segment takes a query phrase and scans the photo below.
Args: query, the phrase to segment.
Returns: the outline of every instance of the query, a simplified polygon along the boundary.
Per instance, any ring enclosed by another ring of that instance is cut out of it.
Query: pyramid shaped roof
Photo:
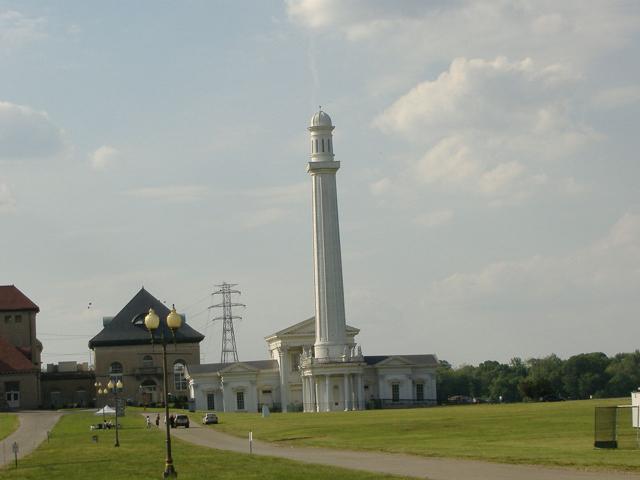
[[[0,336],[0,374],[5,373],[12,373],[25,372],[37,370],[37,368],[23,353],[6,339]]]
[[[115,317],[94,337],[89,342],[89,349],[99,346],[146,345],[151,343],[151,336],[144,324],[144,318],[152,307],[161,320],[159,329],[154,333],[156,344],[162,334],[173,342],[173,336],[166,324],[165,320],[170,311],[166,306],[147,291],[143,287]],[[175,343],[198,343],[204,339],[203,335],[191,327],[184,321],[182,325],[175,333]]]
[[[24,294],[14,285],[0,285],[0,311],[32,311],[39,312],[39,307]]]

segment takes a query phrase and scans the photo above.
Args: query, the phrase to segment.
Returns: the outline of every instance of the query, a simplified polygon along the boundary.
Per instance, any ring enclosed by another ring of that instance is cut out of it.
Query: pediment
[[[247,364],[240,362],[230,364],[230,365],[220,370],[219,373],[222,375],[226,374],[239,373],[255,373],[259,371],[259,369]]]
[[[315,336],[315,317],[310,317],[310,318],[281,330],[267,337],[267,338],[276,337],[283,337],[287,336],[300,335],[311,335]]]
[[[315,337],[315,315],[303,321],[286,328],[266,337],[267,340],[278,338],[309,336]],[[347,324],[346,329],[347,336],[354,336],[358,334],[360,330]]]
[[[415,364],[401,356],[390,356],[374,365],[377,367],[402,367],[411,366]]]

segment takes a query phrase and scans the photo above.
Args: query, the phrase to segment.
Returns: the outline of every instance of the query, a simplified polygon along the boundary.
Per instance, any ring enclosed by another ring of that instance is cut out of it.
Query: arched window
[[[153,359],[151,355],[145,355],[142,360],[142,366],[145,367],[153,367]]]
[[[322,142],[322,152],[325,152],[325,140],[323,137]]]
[[[318,150],[318,141],[319,140],[315,139],[315,151],[317,154]]]
[[[109,375],[110,379],[117,383],[118,380],[122,380],[123,372],[123,367],[121,363],[119,362],[113,362],[110,366],[109,371]]]
[[[332,153],[332,144],[331,139],[328,139],[328,149],[329,153]]]
[[[174,364],[173,370],[174,372],[174,385],[176,391],[182,391],[187,390],[187,381],[185,377],[185,364],[183,360],[177,360]]]

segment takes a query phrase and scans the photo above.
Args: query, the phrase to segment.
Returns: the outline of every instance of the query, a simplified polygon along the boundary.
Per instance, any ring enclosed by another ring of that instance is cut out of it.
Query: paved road
[[[14,455],[12,451],[12,446],[15,441],[19,446],[18,459],[27,455],[37,448],[41,443],[47,439],[47,431],[50,431],[62,415],[60,412],[44,411],[26,411],[18,413],[20,425],[17,430],[0,442],[0,467],[6,464],[14,461]]]
[[[287,446],[253,440],[253,454],[281,457],[302,462],[329,465],[351,469],[371,471],[434,480],[597,480],[640,480],[640,475],[621,472],[589,472],[570,469],[552,468],[533,466],[499,464],[486,462],[456,459],[427,458],[410,455],[300,447]],[[249,453],[249,439],[243,439],[216,431],[215,428],[192,424],[190,429],[173,429],[172,434],[177,438],[195,444],[212,448]]]

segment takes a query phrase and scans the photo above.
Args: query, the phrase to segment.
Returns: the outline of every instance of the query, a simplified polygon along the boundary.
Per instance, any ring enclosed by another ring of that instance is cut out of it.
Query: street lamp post
[[[95,382],[93,387],[96,387],[96,392],[97,398],[104,393],[106,393],[106,389],[103,391],[101,382]],[[104,404],[102,408],[103,416],[103,425],[106,424],[105,408]]]
[[[166,424],[166,454],[165,469],[163,473],[163,478],[177,478],[177,473],[173,465],[173,461],[171,453],[171,442],[170,427],[168,401],[168,384],[166,348],[168,339],[165,337],[164,328],[160,328],[160,343],[162,347],[163,357],[164,395],[165,414]],[[183,320],[172,305],[172,309],[166,319],[166,325],[169,329],[175,343],[175,333],[180,327]],[[145,319],[145,325],[150,332],[152,344],[155,341],[154,333],[160,326],[160,318],[151,307]]]
[[[115,442],[114,447],[120,447],[119,440],[118,415],[118,392],[122,391],[123,387],[122,381],[118,379],[115,385],[111,379],[105,387],[102,387],[101,382],[95,382],[94,385],[97,389],[97,396],[106,395],[110,392],[114,394],[115,412]],[[103,426],[107,425],[106,424],[106,419],[105,412],[106,404],[102,406],[103,418]]]
[[[114,395],[115,413],[115,442],[114,447],[120,447],[119,440],[118,415],[118,392],[123,390],[123,385],[122,380],[118,379],[114,385],[113,379],[109,381],[106,388]]]

